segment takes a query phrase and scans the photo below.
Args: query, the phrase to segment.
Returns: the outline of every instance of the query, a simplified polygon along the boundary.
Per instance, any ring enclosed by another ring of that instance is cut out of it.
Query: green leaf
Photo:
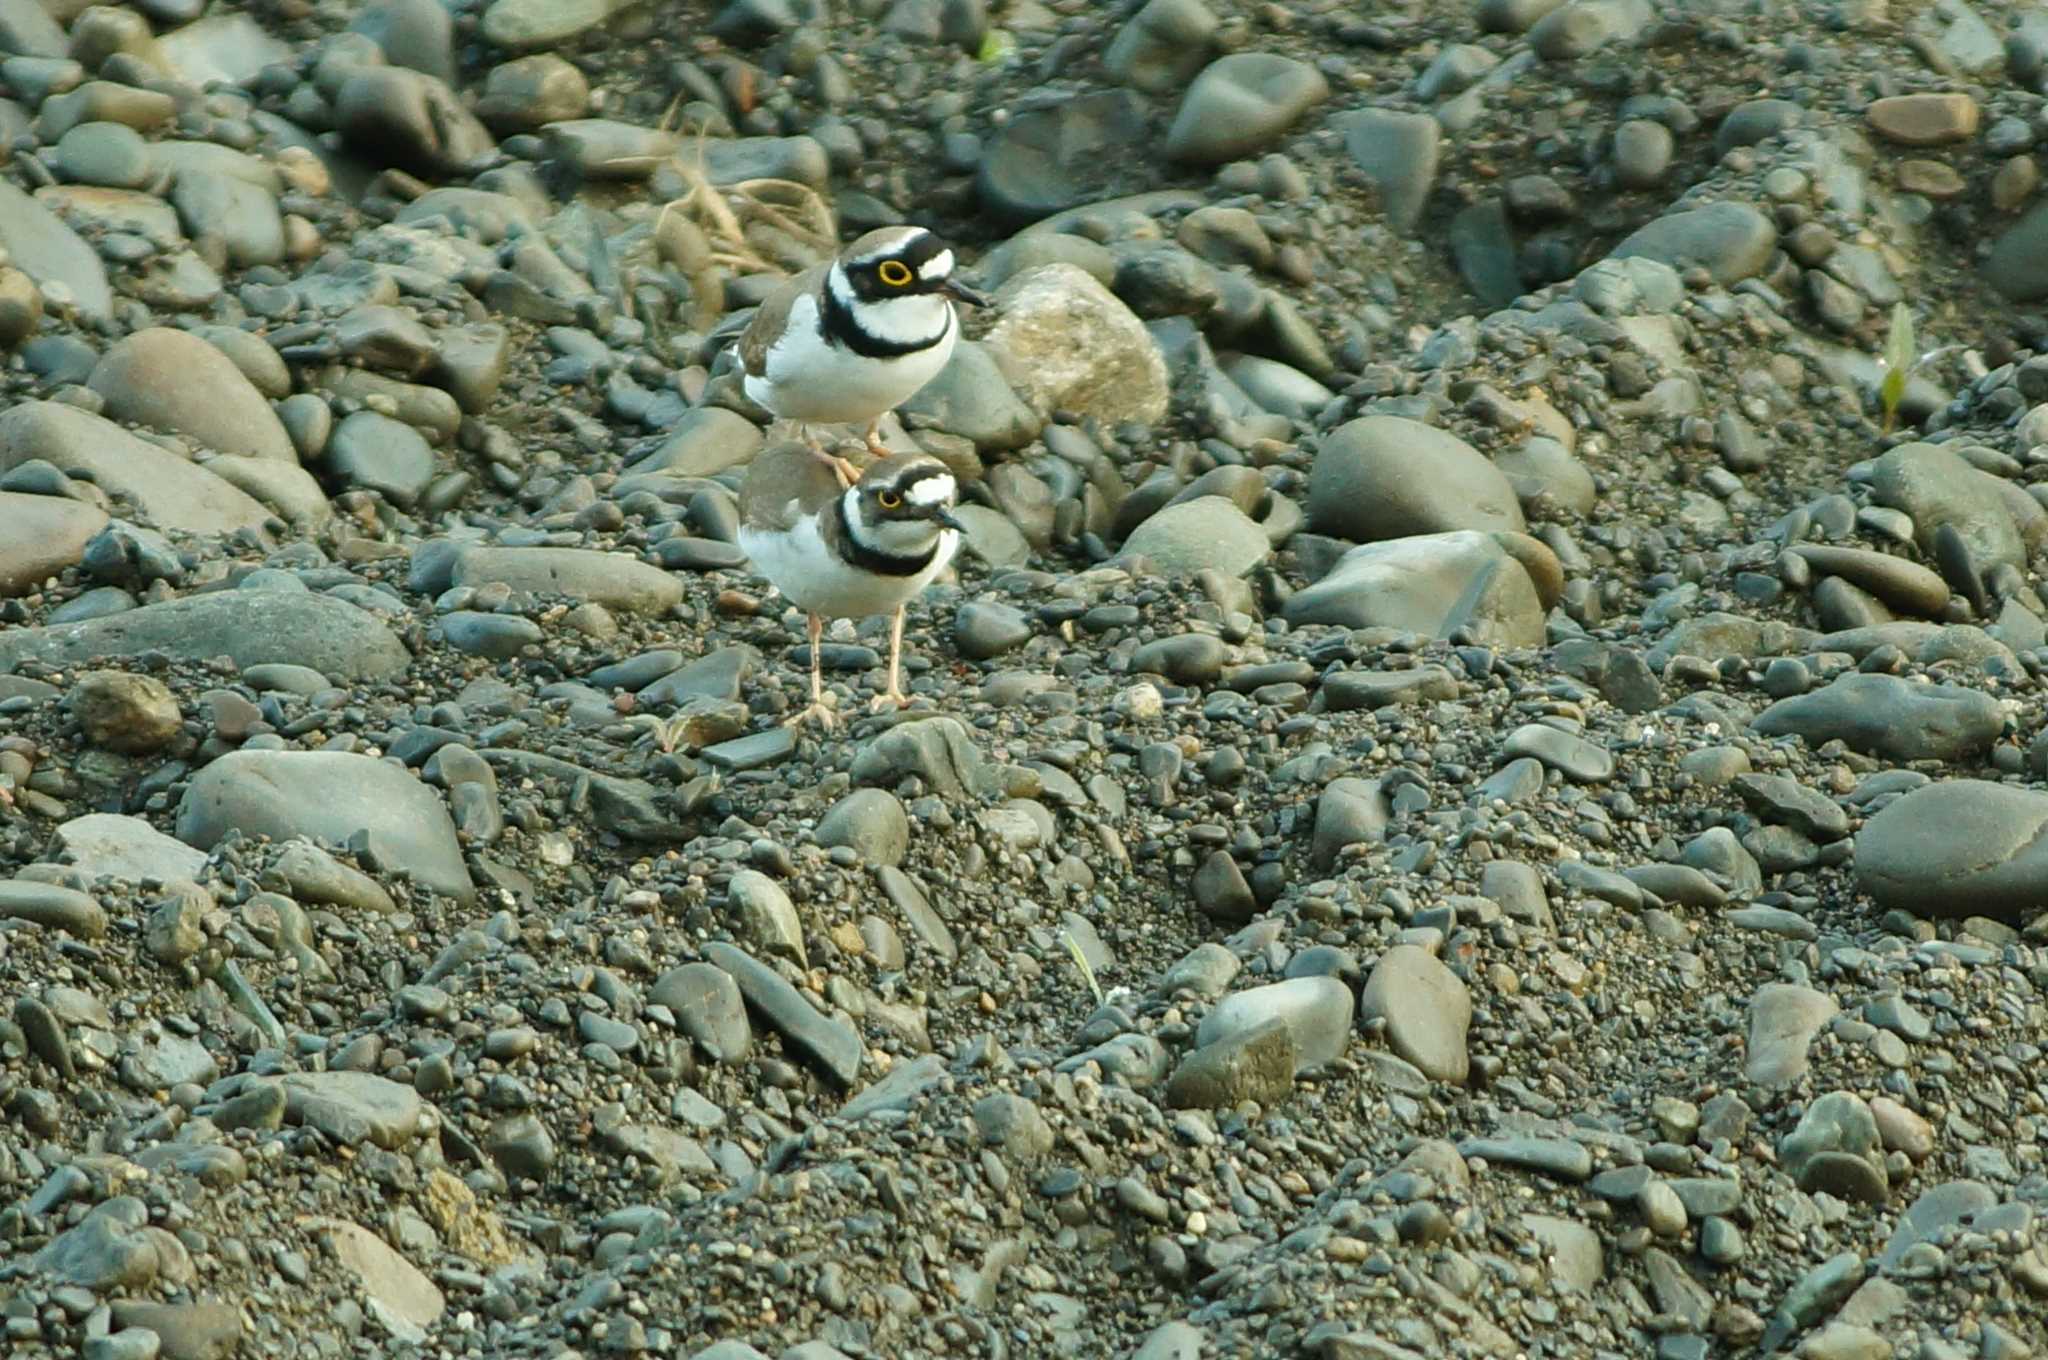
[[[1916,345],[1912,316],[1906,304],[1902,301],[1894,306],[1883,358],[1885,373],[1879,389],[1879,395],[1884,414],[1884,427],[1888,432],[1892,427],[1915,359]]]
[[[995,28],[989,28],[976,55],[976,60],[985,64],[998,64],[1008,59],[1015,49],[1015,41],[1008,32]]]

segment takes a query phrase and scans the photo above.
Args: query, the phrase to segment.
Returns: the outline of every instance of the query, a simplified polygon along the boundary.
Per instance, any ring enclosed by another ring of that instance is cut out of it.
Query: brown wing
[[[836,474],[802,442],[786,442],[767,446],[754,459],[741,486],[738,505],[743,524],[766,531],[785,531],[793,527],[801,516],[831,502],[841,491]]]
[[[775,337],[781,330],[796,298],[822,286],[827,265],[818,265],[784,282],[761,303],[738,341],[739,355],[746,375],[758,377],[764,374],[767,353]]]

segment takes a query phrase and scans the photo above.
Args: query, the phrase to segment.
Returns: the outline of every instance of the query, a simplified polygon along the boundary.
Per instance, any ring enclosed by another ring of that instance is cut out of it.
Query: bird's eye
[[[907,265],[897,260],[888,260],[881,263],[878,269],[878,275],[885,284],[894,287],[905,287],[913,280],[913,273]]]
[[[900,507],[903,499],[895,492],[886,490],[879,493],[878,500],[882,508],[886,510],[894,510]]]

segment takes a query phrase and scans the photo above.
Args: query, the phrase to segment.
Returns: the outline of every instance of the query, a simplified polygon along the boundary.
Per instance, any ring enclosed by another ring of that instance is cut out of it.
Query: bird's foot
[[[819,444],[812,444],[812,454],[835,472],[843,488],[850,488],[858,482],[861,474],[859,468],[849,460],[828,450]]]
[[[883,692],[874,696],[869,705],[872,712],[878,713],[908,707],[913,700],[897,686],[892,686]]]
[[[873,456],[879,459],[891,456],[892,452],[877,431],[870,431],[865,438],[866,447]]]
[[[821,730],[831,732],[838,723],[838,715],[832,707],[821,701],[816,701],[794,715],[784,720],[784,726],[798,728],[810,721],[816,721]]]

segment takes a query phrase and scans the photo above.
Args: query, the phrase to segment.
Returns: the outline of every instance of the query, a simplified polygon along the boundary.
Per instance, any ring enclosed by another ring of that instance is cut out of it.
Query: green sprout
[[[1080,944],[1069,930],[1062,930],[1060,938],[1091,991],[1098,1009],[1106,1004],[1106,998]]]
[[[1882,362],[1886,371],[1878,390],[1883,413],[1883,432],[1888,435],[1894,427],[1897,411],[1906,389],[1911,370],[1917,366],[1915,358],[1916,346],[1914,327],[1910,309],[1902,300],[1894,305]]]

